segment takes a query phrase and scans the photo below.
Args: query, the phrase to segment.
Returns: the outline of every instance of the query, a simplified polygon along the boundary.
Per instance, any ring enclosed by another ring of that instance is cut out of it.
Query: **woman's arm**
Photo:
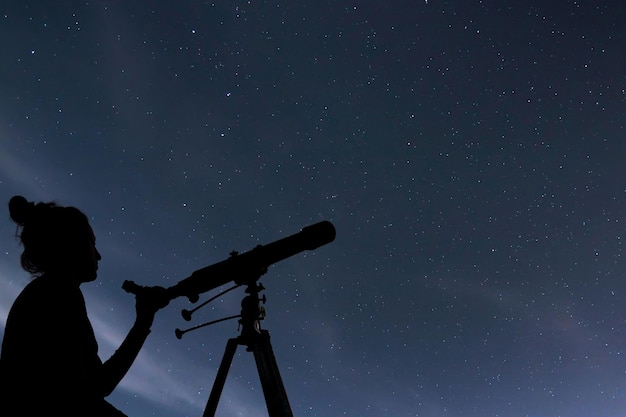
[[[129,370],[150,333],[150,329],[157,311],[165,306],[169,303],[169,299],[164,288],[160,287],[142,287],[142,291],[136,294],[136,312],[137,316],[133,326],[120,346],[112,356],[103,365],[101,379],[101,392],[103,396],[107,396],[112,392]]]

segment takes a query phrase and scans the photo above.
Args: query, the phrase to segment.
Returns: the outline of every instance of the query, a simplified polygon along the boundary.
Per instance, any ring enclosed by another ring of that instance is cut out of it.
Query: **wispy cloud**
[[[130,371],[117,388],[128,392],[154,404],[166,406],[172,408],[180,407],[198,409],[200,414],[205,405],[188,389],[194,381],[188,379],[182,380],[180,376],[173,376],[163,364],[173,360],[169,351],[169,357],[167,361],[144,349],[139,354]],[[100,357],[104,361],[109,358],[105,352],[114,352],[122,342],[129,329],[123,325],[104,318],[106,309],[111,308],[97,301],[90,309],[90,318],[102,352],[105,357]],[[90,299],[91,304],[95,303]]]

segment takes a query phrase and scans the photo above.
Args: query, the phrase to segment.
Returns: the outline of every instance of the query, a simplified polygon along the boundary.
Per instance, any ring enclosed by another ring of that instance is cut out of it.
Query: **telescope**
[[[229,369],[238,345],[245,345],[249,353],[253,351],[267,407],[270,417],[293,417],[293,415],[271,345],[269,332],[260,326],[260,322],[265,316],[265,310],[258,304],[265,301],[265,296],[259,299],[259,293],[265,288],[256,281],[267,272],[270,265],[307,250],[313,250],[334,240],[336,235],[335,227],[327,220],[303,228],[300,232],[265,245],[259,245],[246,253],[231,252],[230,257],[220,262],[197,270],[173,286],[165,289],[165,297],[169,300],[182,296],[188,297],[191,302],[196,302],[201,294],[233,281],[235,285],[200,305],[192,311],[182,310],[183,318],[190,321],[192,312],[229,291],[242,285],[246,285],[246,295],[241,303],[241,314],[211,321],[185,330],[175,329],[176,337],[180,339],[183,333],[228,319],[239,318],[241,333],[238,337],[229,339],[221,362],[204,412],[202,417],[214,417]],[[155,287],[142,287],[131,281],[125,281],[122,286],[126,291],[136,295]]]
[[[306,250],[312,250],[329,243],[335,239],[336,233],[334,226],[328,221],[322,221],[306,227],[294,234],[265,245],[259,245],[252,249],[241,254],[235,251],[231,252],[229,257],[222,261],[197,270],[173,286],[166,289],[170,300],[183,296],[188,297],[191,302],[197,301],[199,294],[209,291],[232,281],[238,285],[251,285],[267,272],[269,266]],[[128,292],[135,294],[141,291],[142,287],[128,280],[123,283],[122,288]]]

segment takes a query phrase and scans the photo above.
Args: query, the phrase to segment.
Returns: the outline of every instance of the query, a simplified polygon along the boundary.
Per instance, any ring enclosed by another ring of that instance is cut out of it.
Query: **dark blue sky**
[[[213,2],[13,1],[0,7],[0,196],[7,202],[13,194],[80,207],[90,217],[103,258],[97,282],[83,286],[103,360],[116,348],[133,321],[134,299],[120,289],[125,278],[146,285],[171,286],[197,269],[225,259],[233,249],[242,252],[283,237],[321,220],[332,221],[338,232],[334,243],[275,264],[262,280],[268,300],[265,320],[295,416],[434,417],[616,417],[626,413],[626,321],[623,245],[626,197],[624,124],[626,119],[625,5],[617,1],[431,1],[425,2],[251,1]],[[221,323],[175,339],[173,330],[238,313],[242,293],[228,295],[187,324],[178,314],[189,302],[179,298],[160,314],[140,358],[109,400],[131,416],[200,416],[204,407],[227,339],[238,335],[236,321]],[[217,413],[223,415],[265,415],[264,404],[252,355],[239,349]],[[19,269],[19,250],[7,212],[0,229],[0,312],[2,319],[29,276]]]

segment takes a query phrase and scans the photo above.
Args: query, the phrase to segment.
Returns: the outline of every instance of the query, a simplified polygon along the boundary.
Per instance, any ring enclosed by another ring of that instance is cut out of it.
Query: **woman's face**
[[[85,234],[79,237],[76,248],[73,250],[72,259],[68,266],[71,277],[79,281],[79,283],[94,281],[97,277],[98,263],[101,259],[101,256],[97,249],[95,244],[96,240],[95,236],[91,227],[88,225]]]
[[[96,247],[96,240],[95,235],[91,227],[89,225],[88,230],[88,243],[85,248],[88,248],[87,254],[85,259],[86,263],[86,275],[85,277],[87,280],[83,282],[93,281],[97,277],[98,263],[101,260],[101,256]]]

